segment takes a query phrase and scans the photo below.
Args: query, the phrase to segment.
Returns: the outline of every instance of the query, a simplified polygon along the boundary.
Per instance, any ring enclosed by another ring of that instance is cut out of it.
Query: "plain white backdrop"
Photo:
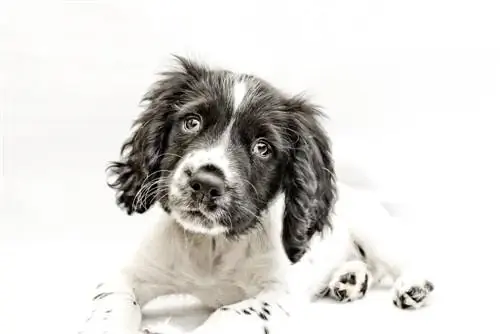
[[[292,94],[304,91],[327,111],[340,178],[355,185],[376,190],[393,214],[406,216],[422,241],[422,255],[428,258],[431,277],[436,281],[437,292],[434,304],[421,312],[401,312],[392,307],[388,292],[377,292],[352,305],[319,304],[296,331],[306,330],[310,322],[326,331],[362,331],[411,332],[466,329],[496,332],[492,326],[499,279],[497,272],[500,176],[500,5],[498,1],[425,0],[275,1],[268,0],[156,1],[5,1],[0,1],[0,99],[2,151],[0,238],[0,313],[2,333],[75,333],[80,322],[84,320],[90,290],[98,280],[128,253],[155,212],[141,217],[127,217],[115,207],[113,193],[106,187],[104,169],[108,161],[118,156],[118,150],[140,108],[137,103],[158,72],[170,64],[172,53],[193,57],[215,65],[259,75]]]

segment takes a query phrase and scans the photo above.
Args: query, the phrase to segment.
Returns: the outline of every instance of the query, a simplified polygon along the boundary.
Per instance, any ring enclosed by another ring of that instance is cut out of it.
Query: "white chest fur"
[[[268,240],[258,240],[255,235],[250,235],[237,241],[230,241],[220,238],[195,237],[190,240],[190,245],[184,253],[178,255],[178,259],[172,263],[174,269],[179,275],[179,288],[195,295],[208,305],[213,306],[219,306],[235,302],[257,294],[274,281],[278,282],[281,276],[277,273],[280,267],[273,250]]]
[[[132,270],[137,279],[141,281],[142,293],[147,300],[157,294],[188,293],[200,299],[206,306],[217,307],[233,303],[255,295],[267,287],[281,283],[290,264],[281,244],[281,217],[275,217],[282,214],[282,197],[279,197],[263,220],[261,226],[250,233],[233,241],[223,236],[212,236],[188,232],[175,222],[171,216],[167,216],[159,222],[149,237],[145,240],[133,262]]]

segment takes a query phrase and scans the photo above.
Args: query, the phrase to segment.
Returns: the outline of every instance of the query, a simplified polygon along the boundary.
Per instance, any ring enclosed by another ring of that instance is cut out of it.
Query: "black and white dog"
[[[394,304],[401,309],[416,309],[426,303],[433,286],[427,279],[409,272],[412,258],[407,234],[397,230],[405,227],[395,222],[379,203],[336,182],[329,140],[321,126],[319,109],[303,98],[288,96],[258,77],[208,67],[181,57],[176,57],[178,66],[163,75],[145,96],[147,107],[135,122],[134,132],[122,147],[120,161],[111,164],[110,171],[114,177],[110,185],[117,193],[117,202],[128,214],[143,213],[157,203],[165,213],[151,235],[143,242],[133,260],[113,277],[98,286],[94,299],[94,309],[83,333],[135,333],[141,330],[141,306],[159,296],[173,294],[191,294],[215,311],[195,333],[275,333],[287,317],[293,316],[298,307],[317,297],[329,297],[339,302],[349,302],[363,297],[369,288],[387,276],[394,278]]]

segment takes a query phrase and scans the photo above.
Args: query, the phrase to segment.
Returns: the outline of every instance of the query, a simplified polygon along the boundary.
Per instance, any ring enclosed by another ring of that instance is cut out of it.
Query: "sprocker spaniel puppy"
[[[142,213],[158,204],[164,213],[150,236],[146,238],[131,261],[117,275],[98,285],[94,298],[92,314],[87,321],[83,334],[139,333],[141,324],[141,306],[158,296],[173,294],[190,294],[215,311],[195,333],[276,333],[287,318],[314,298],[327,297],[342,303],[362,298],[372,286],[388,275],[394,279],[393,303],[401,309],[414,309],[425,305],[434,285],[426,279],[409,273],[411,263],[410,246],[405,244],[412,235],[399,231],[404,226],[396,223],[378,202],[337,182],[329,139],[320,123],[321,111],[304,98],[288,96],[259,77],[209,67],[181,57],[176,57],[177,66],[162,75],[145,96],[146,108],[138,117],[132,134],[123,145],[120,159],[109,166],[113,178],[109,184],[116,192],[117,204],[129,214]]]

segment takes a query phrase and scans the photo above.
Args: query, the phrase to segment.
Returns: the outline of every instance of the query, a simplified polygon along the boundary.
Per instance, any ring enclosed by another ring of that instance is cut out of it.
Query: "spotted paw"
[[[268,321],[270,317],[274,314],[273,310],[277,308],[286,313],[278,304],[272,305],[265,301],[261,301],[257,299],[249,299],[234,305],[222,307],[218,310],[221,312],[234,312],[239,315],[254,316],[260,318],[261,320]]]
[[[396,307],[403,309],[416,309],[420,308],[428,303],[431,293],[434,289],[434,285],[427,280],[411,281],[407,281],[400,279],[395,283],[394,292],[393,302]]]
[[[324,296],[328,296],[339,302],[343,303],[353,301],[361,298],[366,294],[371,282],[371,276],[365,263],[358,261],[352,261],[347,263],[334,273],[333,277],[328,286],[321,294]]]

